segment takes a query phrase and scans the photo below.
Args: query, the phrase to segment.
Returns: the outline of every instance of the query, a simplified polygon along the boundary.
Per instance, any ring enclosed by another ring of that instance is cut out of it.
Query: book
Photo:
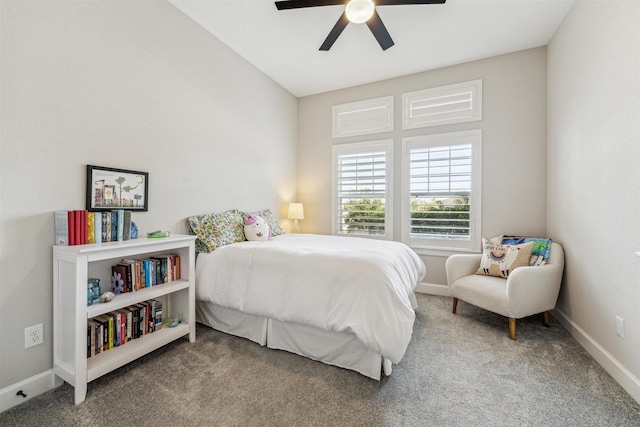
[[[95,353],[98,354],[102,352],[103,350],[103,325],[101,322],[97,321],[95,319],[91,321],[95,323]]]
[[[69,245],[76,245],[75,230],[75,215],[74,211],[69,211],[67,212],[68,216],[68,225],[69,241]]]
[[[152,305],[154,312],[154,331],[156,331],[162,328],[162,302],[159,300],[152,300]]]
[[[139,320],[138,318],[139,325],[139,329],[140,337],[145,336],[147,333],[147,329],[146,325],[148,324],[146,318],[147,314],[146,311],[146,307],[143,303],[134,304],[134,306],[138,308]]]
[[[87,217],[87,243],[91,244],[96,242],[95,241],[95,216],[93,212],[88,212]]]
[[[105,315],[99,315],[93,319],[102,324],[103,335],[102,346],[103,344],[102,350],[106,351],[113,348],[114,342],[114,331],[113,318],[109,316]]]
[[[125,265],[122,264],[112,265],[112,291],[116,294],[122,293],[126,293],[129,288],[128,275],[127,270]]]
[[[55,245],[69,245],[69,230],[68,211],[55,211],[54,215],[55,237]]]
[[[92,320],[88,320],[88,324],[90,328],[90,334],[89,338],[90,342],[90,354],[91,356],[95,356],[99,351],[98,352],[96,344],[98,337],[98,332],[97,328],[100,327],[98,323]]]
[[[130,311],[132,313],[131,334],[132,339],[136,339],[140,337],[139,322],[139,308],[134,305],[132,305],[125,308],[125,309]]]
[[[131,218],[132,212],[130,211],[123,211],[124,216],[123,223],[123,240],[130,240],[131,230]]]
[[[121,265],[125,267],[126,278],[127,278],[126,283],[126,292],[132,292],[134,289],[134,278],[135,274],[134,272],[135,266],[130,262],[122,261],[124,262],[119,263],[119,265]]]
[[[160,257],[151,257],[151,259],[155,265],[155,284],[161,284],[165,282],[166,274],[166,258]],[[165,263],[163,268],[163,262]]]
[[[118,239],[118,215],[116,210],[112,211],[111,212],[111,241],[117,241]]]
[[[94,215],[94,233],[95,243],[101,243],[102,241],[102,213],[100,212],[95,212]]]
[[[110,241],[110,216],[109,212],[103,212],[102,215],[102,242],[106,242]]]
[[[119,313],[110,312],[106,315],[112,319],[113,327],[113,347],[119,347],[121,344],[121,317]]]
[[[82,216],[80,210],[74,210],[74,211],[75,237],[76,245],[78,245],[83,244],[82,225]]]
[[[91,324],[87,323],[87,358],[91,357],[91,341],[92,329]]]
[[[124,239],[124,210],[120,209],[118,209],[117,211],[116,209],[117,219],[117,241],[123,241]]]
[[[124,343],[132,340],[132,334],[133,314],[131,310],[127,308],[124,308],[117,311],[123,316],[124,322],[124,330],[123,334],[124,339]]]

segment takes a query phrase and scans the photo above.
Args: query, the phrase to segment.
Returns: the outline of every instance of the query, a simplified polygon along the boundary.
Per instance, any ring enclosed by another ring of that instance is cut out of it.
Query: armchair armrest
[[[446,273],[448,286],[449,286],[461,277],[468,276],[474,274],[480,266],[481,254],[456,254],[448,257],[445,264]]]
[[[563,265],[553,264],[539,266],[526,266],[517,268],[510,274],[506,285],[507,299],[509,302],[511,317],[520,318],[545,311],[553,309],[556,303],[560,289],[563,271]]]

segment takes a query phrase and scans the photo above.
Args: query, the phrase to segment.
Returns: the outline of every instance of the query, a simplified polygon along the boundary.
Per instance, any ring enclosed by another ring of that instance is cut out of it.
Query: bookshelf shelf
[[[75,403],[79,404],[86,399],[87,383],[179,338],[187,336],[190,342],[195,342],[195,253],[194,246],[195,236],[175,235],[170,237],[157,239],[141,238],[127,241],[71,246],[53,246],[54,322],[53,326],[54,362],[54,374],[75,387]],[[183,322],[174,328],[166,327],[94,356],[87,358],[87,320],[149,299],[159,299],[163,301],[163,318],[178,318]],[[87,281],[89,277],[99,277],[106,292],[110,276],[109,264],[116,264],[124,258],[140,258],[158,255],[164,253],[172,253],[180,256],[181,270],[181,279],[133,292],[119,294],[110,303],[97,303],[87,307]]]

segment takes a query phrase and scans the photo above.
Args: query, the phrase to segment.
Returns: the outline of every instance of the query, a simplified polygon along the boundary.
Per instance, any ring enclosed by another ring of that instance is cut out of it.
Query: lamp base
[[[292,233],[300,233],[300,229],[299,227],[298,220],[296,219],[293,220]]]

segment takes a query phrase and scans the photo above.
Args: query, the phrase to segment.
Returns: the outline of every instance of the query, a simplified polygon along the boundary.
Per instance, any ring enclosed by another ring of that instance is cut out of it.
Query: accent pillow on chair
[[[516,268],[529,265],[533,248],[535,245],[534,241],[518,245],[507,245],[491,240],[482,238],[483,247],[483,251],[479,269],[476,272],[476,274],[496,276],[497,277],[507,278],[512,271]]]

